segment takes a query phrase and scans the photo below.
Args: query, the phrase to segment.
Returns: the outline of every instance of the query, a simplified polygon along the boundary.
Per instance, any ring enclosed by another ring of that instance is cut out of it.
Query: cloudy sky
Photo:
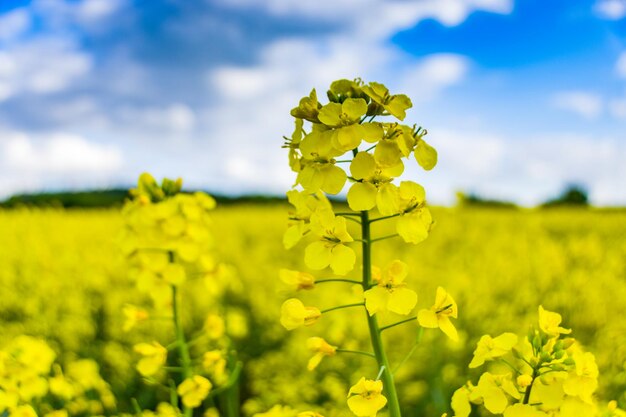
[[[440,163],[432,172],[409,170],[407,174],[426,186],[431,202],[452,203],[456,189],[470,191],[492,198],[510,199],[523,204],[534,204],[558,193],[566,183],[586,184],[595,204],[626,204],[626,0],[87,0],[0,1],[0,198],[19,192],[130,185],[142,170],[161,176],[183,176],[187,185],[224,193],[283,193],[293,182],[280,136],[292,133],[289,109],[314,86],[323,93],[332,79],[357,77],[383,82],[393,91],[411,96],[415,105],[406,120],[427,127],[429,142],[439,150]]]

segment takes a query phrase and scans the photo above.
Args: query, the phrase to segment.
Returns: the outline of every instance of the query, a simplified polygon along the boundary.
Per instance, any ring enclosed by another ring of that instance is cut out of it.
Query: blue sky
[[[428,174],[413,168],[406,173],[426,186],[431,202],[453,203],[455,191],[463,190],[532,205],[556,194],[569,182],[586,184],[595,204],[626,204],[626,0],[413,0],[319,0],[311,3],[295,0],[57,0],[0,1],[0,197],[18,192],[130,185],[144,169],[158,176],[182,176],[190,187],[200,187],[222,193],[283,193],[294,182],[281,147],[281,137],[293,129],[288,110],[313,87],[323,92],[332,79],[357,77],[384,82],[395,92],[406,92],[415,102],[407,120],[428,128],[429,142],[440,151],[440,164]]]

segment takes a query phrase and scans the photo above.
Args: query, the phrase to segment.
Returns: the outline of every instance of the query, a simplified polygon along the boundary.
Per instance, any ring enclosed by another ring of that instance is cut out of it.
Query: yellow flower
[[[395,214],[398,209],[395,194],[391,188],[396,188],[391,183],[394,177],[398,177],[402,174],[404,167],[402,163],[392,167],[384,168],[378,164],[372,155],[366,152],[359,152],[351,162],[350,169],[353,178],[360,181],[353,184],[347,194],[347,200],[351,209],[355,211],[363,211],[372,209],[376,204],[381,214],[386,215]]]
[[[418,135],[417,137],[416,146],[414,149],[414,155],[416,160],[421,167],[426,170],[431,170],[437,163],[437,151],[427,143],[423,140],[422,136]]]
[[[292,298],[285,301],[282,305],[280,323],[288,330],[292,330],[304,325],[307,326],[314,324],[321,315],[319,308],[306,306],[298,299]]]
[[[434,305],[429,309],[423,309],[418,312],[418,322],[422,327],[431,328],[440,328],[447,336],[456,341],[458,340],[458,335],[456,329],[450,320],[450,317],[457,318],[458,314],[457,306],[454,300],[442,287],[438,287],[436,293],[436,299]]]
[[[407,288],[404,282],[408,274],[408,268],[406,264],[398,260],[394,260],[387,266],[378,279],[376,279],[378,285],[364,292],[366,308],[371,316],[380,311],[390,311],[399,314],[406,315],[412,310],[417,302],[417,295],[414,291]]]
[[[406,110],[412,107],[412,104],[410,98],[404,94],[390,95],[387,87],[382,84],[375,82],[370,82],[367,86],[362,86],[361,90],[367,94],[373,101],[379,105],[390,114],[394,116],[400,120],[404,120],[406,116]]]
[[[167,356],[167,349],[157,342],[152,342],[151,344],[147,343],[140,343],[135,345],[134,348],[135,352],[139,353],[142,357],[139,361],[136,367],[140,374],[147,377],[155,375],[166,362]]]
[[[285,143],[284,148],[289,148],[289,152],[288,157],[290,168],[295,172],[299,172],[302,168],[301,160],[301,156],[299,150],[300,143],[304,134],[303,127],[303,120],[296,118],[295,123],[295,128],[292,134],[291,138],[284,137]]]
[[[482,336],[478,343],[474,353],[473,359],[469,365],[470,368],[475,368],[482,365],[486,361],[490,361],[497,357],[507,354],[517,342],[518,339],[516,335],[512,333],[504,333],[492,339],[489,335]]]
[[[455,417],[469,417],[471,412],[470,397],[470,391],[468,387],[464,386],[455,391],[452,397],[451,402],[451,408],[453,409]]]
[[[472,394],[480,397],[483,399],[485,408],[490,412],[494,414],[499,414],[503,412],[508,405],[508,400],[504,392],[495,376],[488,372],[485,372],[480,378],[475,390]]]
[[[133,305],[125,305],[123,308],[123,313],[126,319],[123,325],[123,331],[126,332],[130,331],[137,323],[147,320],[149,317],[148,312],[144,309],[139,308]]]
[[[357,383],[350,388],[347,402],[350,409],[357,417],[373,417],[386,405],[387,401],[386,397],[382,395],[383,383],[379,380],[368,380],[362,377]]]
[[[533,377],[527,374],[523,374],[518,376],[516,380],[517,384],[520,388],[524,389],[531,385],[533,382]]]
[[[597,389],[598,383],[597,379],[599,374],[598,368],[596,364],[594,355],[589,352],[575,351],[572,357],[575,363],[575,367],[568,375],[563,384],[564,391],[567,395],[580,397],[584,401],[588,403],[592,402],[591,398],[594,391]]]
[[[307,347],[314,352],[314,356],[310,359],[306,368],[310,371],[316,368],[325,356],[335,356],[337,347],[331,345],[322,338],[318,337],[312,337],[307,340]]]
[[[504,412],[504,417],[548,417],[548,414],[538,410],[534,406],[527,404],[522,404],[518,403],[506,408]]]
[[[324,416],[316,412],[312,411],[305,411],[303,412],[299,412],[296,417],[324,417]]]
[[[37,414],[33,408],[29,405],[21,405],[12,410],[9,415],[12,417],[37,417]]]
[[[339,216],[335,217],[334,213],[328,209],[320,209],[311,216],[311,230],[322,239],[308,245],[305,251],[305,263],[309,268],[317,270],[323,269],[330,265],[334,273],[338,275],[344,275],[353,269],[356,258],[355,251],[344,244],[354,241],[347,231],[347,227],[345,218]]]
[[[326,128],[321,125],[314,125],[312,132],[305,136],[300,144],[300,150],[302,154],[301,163],[302,168],[298,174],[296,181],[297,184],[301,184],[305,191],[309,193],[314,193],[321,190],[329,194],[336,194],[341,191],[346,181],[347,177],[346,173],[339,167],[335,165],[335,157],[341,155],[345,152],[334,147],[332,141],[333,135],[333,131]]]
[[[312,194],[304,191],[290,190],[287,193],[288,202],[294,206],[295,210],[289,213],[289,223],[288,228],[283,237],[283,243],[286,249],[289,249],[296,245],[310,228],[309,225],[311,216],[316,210],[321,208],[332,209],[330,203],[325,195],[319,191]]]
[[[226,360],[224,357],[222,352],[218,350],[204,352],[202,365],[205,371],[210,374],[214,381],[216,381],[219,385],[225,378]]]
[[[540,305],[538,309],[539,315],[539,326],[541,330],[550,336],[557,336],[560,334],[567,334],[571,333],[571,329],[567,329],[560,327],[562,319],[561,315],[557,313],[548,311],[546,310]]]
[[[403,181],[398,188],[398,194],[400,216],[397,221],[396,228],[399,235],[408,243],[418,244],[427,238],[433,222],[430,211],[425,206],[425,189],[420,185],[411,181]]]
[[[293,108],[290,113],[293,117],[307,120],[314,123],[319,123],[318,117],[319,109],[322,107],[317,98],[316,90],[312,89],[310,95],[301,99],[299,103],[298,107]]]
[[[281,269],[279,272],[280,279],[286,284],[292,288],[296,290],[307,290],[315,288],[315,279],[313,275],[305,272],[295,271],[296,270]]]
[[[169,263],[161,273],[164,281],[171,285],[178,286],[183,284],[186,280],[186,273],[184,268],[182,265],[175,263]]]
[[[361,98],[347,98],[341,103],[337,103],[331,102],[321,108],[318,115],[318,119],[326,126],[333,128],[331,140],[334,147],[343,151],[347,151],[358,147],[366,133],[364,127],[358,123],[367,111],[368,106],[365,100]]]
[[[216,314],[209,314],[205,320],[204,325],[204,330],[207,335],[210,339],[219,339],[224,335],[225,331],[225,326],[224,319],[220,316]]]
[[[211,382],[207,379],[198,375],[193,376],[193,377],[185,379],[177,388],[177,393],[182,397],[182,401],[185,406],[189,408],[195,408],[199,406],[209,393],[212,387]]]
[[[384,128],[384,134],[378,142],[374,151],[374,157],[378,163],[383,167],[392,167],[402,163],[402,158],[409,156],[415,145],[414,131],[407,126],[398,125],[394,123],[392,124],[381,124]]]
[[[44,415],[44,417],[68,417],[69,415],[67,411],[68,410],[55,410]]]
[[[204,412],[203,417],[220,417],[220,414],[218,409],[214,407],[210,407]]]

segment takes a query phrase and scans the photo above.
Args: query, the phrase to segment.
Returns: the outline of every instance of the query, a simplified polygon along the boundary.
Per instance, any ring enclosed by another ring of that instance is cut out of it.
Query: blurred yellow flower
[[[211,381],[199,375],[194,376],[186,379],[178,386],[177,393],[182,397],[182,401],[185,406],[189,408],[195,408],[199,406],[209,393],[212,387]]]
[[[123,315],[125,316],[125,320],[123,326],[123,331],[126,332],[130,331],[133,328],[139,323],[145,321],[149,318],[148,312],[144,309],[137,307],[133,305],[128,304],[123,307]]]
[[[286,284],[291,288],[295,290],[307,290],[315,288],[315,277],[309,273],[286,269],[281,269],[279,272],[279,276],[282,282]]]
[[[155,341],[151,343],[139,343],[134,346],[134,351],[141,355],[142,357],[138,362],[136,368],[141,375],[147,377],[155,375],[166,362],[167,356],[167,349]]]

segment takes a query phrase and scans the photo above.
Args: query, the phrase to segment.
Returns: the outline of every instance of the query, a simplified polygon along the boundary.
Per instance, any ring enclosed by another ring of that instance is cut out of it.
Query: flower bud
[[[531,375],[525,374],[523,374],[517,377],[517,385],[521,388],[525,388],[532,384],[533,379]]]

